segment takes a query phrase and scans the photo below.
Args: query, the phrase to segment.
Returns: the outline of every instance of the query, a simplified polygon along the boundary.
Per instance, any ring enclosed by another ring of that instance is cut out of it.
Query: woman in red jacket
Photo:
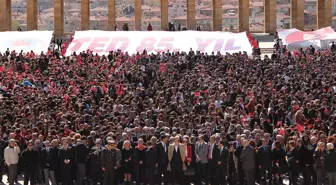
[[[184,136],[183,139],[183,145],[185,148],[185,154],[186,152],[185,156],[186,156],[184,161],[186,164],[187,170],[185,171],[186,183],[184,184],[190,184],[193,176],[194,175],[193,173],[193,169],[191,168],[192,158],[192,146],[191,148],[189,138],[188,136]]]

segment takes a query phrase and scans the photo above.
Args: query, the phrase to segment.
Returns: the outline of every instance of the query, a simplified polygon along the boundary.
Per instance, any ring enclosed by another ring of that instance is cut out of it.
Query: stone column
[[[239,32],[249,31],[249,11],[250,13],[249,6],[249,0],[237,0],[239,1],[238,6],[239,18],[238,16],[239,21],[238,19],[239,24],[238,27]]]
[[[304,0],[291,0],[290,18],[290,20],[291,28],[295,28],[300,30],[304,30]]]
[[[325,4],[326,9],[325,10],[326,14],[325,18],[326,16],[325,21],[325,26],[332,26],[332,19],[333,15],[332,4],[333,1],[327,1],[325,2],[326,6]]]
[[[168,0],[161,0],[161,30],[163,31],[168,30]]]
[[[11,12],[11,0],[3,0],[2,4],[1,2],[0,5],[0,31],[11,31],[11,21],[12,17]]]
[[[196,17],[195,1],[196,0],[187,0],[187,21],[186,26],[188,30],[196,30],[197,25],[195,15]]]
[[[141,2],[143,1],[139,0],[135,0],[135,30],[140,31],[141,31],[142,27],[142,13],[141,4],[142,6]]]
[[[264,32],[267,33],[275,33],[276,31],[276,26],[277,28],[276,21],[276,0],[264,0],[264,21],[265,19],[264,26]]]
[[[11,1],[13,0],[4,0],[6,5],[5,7],[7,8],[5,10],[6,14],[5,12],[6,17],[4,26],[6,27],[6,31],[12,31],[12,10]]]
[[[213,18],[212,16],[212,30],[215,31],[222,31],[222,0],[212,0],[213,5],[212,14]]]
[[[37,0],[27,0],[27,30],[38,30],[38,17]]]
[[[58,36],[64,34],[64,0],[54,0],[54,34]]]
[[[331,26],[332,22],[332,1],[328,0],[318,0],[317,3],[317,12],[318,10],[317,15],[317,29],[323,28],[324,27]]]
[[[90,28],[90,0],[81,0],[81,30],[89,30]]]
[[[115,0],[108,0],[108,30],[111,31],[115,31],[116,22],[115,7]]]

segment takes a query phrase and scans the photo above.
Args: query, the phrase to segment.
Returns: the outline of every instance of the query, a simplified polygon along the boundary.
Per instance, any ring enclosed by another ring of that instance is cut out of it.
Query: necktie
[[[209,150],[208,157],[210,159],[212,159],[212,148],[213,148],[211,143]]]
[[[220,154],[221,156],[222,152],[223,149],[220,150]]]
[[[264,147],[264,151],[266,152],[267,151],[267,147],[265,145]]]

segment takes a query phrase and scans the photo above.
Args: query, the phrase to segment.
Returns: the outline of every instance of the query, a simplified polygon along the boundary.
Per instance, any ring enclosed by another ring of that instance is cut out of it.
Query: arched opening
[[[250,6],[249,10],[250,14],[249,19],[249,31],[252,32],[263,32],[264,30],[264,0],[250,0]]]
[[[64,32],[67,33],[71,33],[77,30],[80,30],[81,18],[81,5],[80,1],[74,0],[64,0]]]
[[[12,0],[11,5],[12,11],[12,26],[11,30],[14,31],[16,31],[20,29],[23,31],[27,30],[27,1],[23,1],[23,2],[19,0]]]
[[[277,12],[276,16],[277,24],[277,29],[289,29],[290,27],[290,0],[277,0],[277,6],[276,8]]]
[[[336,29],[336,1],[334,0],[332,2],[332,28],[335,29]]]
[[[107,30],[108,20],[108,0],[101,0],[97,1],[92,1],[90,4],[90,29],[93,30]]]
[[[304,29],[307,30],[315,30],[317,26],[317,0],[305,0],[304,15]]]
[[[222,10],[222,19],[223,31],[236,32],[238,31],[238,0],[230,0],[226,1],[223,1]]]
[[[127,25],[129,31],[135,30],[134,29],[134,19],[135,7],[134,0],[115,0],[116,19],[116,24],[117,30],[123,30],[123,26],[126,25]]]
[[[187,0],[169,0],[168,3],[168,18],[170,25],[170,30],[175,31],[173,30],[177,31],[181,30],[187,26]]]
[[[161,29],[161,11],[160,0],[141,0],[141,9],[142,13],[141,20],[141,30],[143,31],[153,29],[151,30],[160,31]],[[149,25],[150,23],[150,27]]]
[[[54,1],[48,0],[39,0],[37,1],[38,11],[38,30],[47,30],[51,31],[54,30]]]
[[[196,23],[196,27],[199,26],[202,31],[211,31],[212,29],[212,11],[213,9],[212,4],[212,0],[204,0],[206,1],[200,0],[195,0],[196,12],[196,17],[195,15]]]

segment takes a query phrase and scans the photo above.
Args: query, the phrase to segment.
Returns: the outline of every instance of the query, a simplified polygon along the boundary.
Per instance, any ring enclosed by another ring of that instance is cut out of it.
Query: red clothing
[[[188,145],[186,150],[187,154],[185,160],[185,162],[192,162],[192,147]]]
[[[147,30],[148,31],[152,31],[153,29],[151,25],[148,25]]]

